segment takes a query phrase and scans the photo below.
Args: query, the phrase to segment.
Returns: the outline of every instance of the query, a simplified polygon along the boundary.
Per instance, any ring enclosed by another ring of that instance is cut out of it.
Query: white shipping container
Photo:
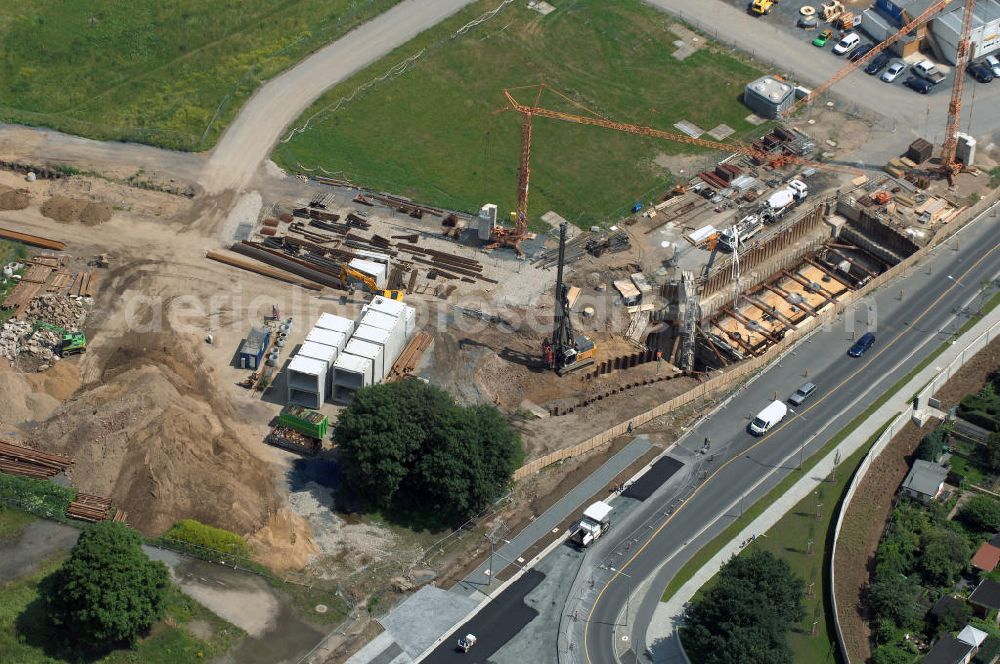
[[[363,273],[371,277],[375,281],[377,288],[384,289],[387,279],[387,265],[369,260],[355,258],[350,261],[349,266],[353,269]]]
[[[384,350],[383,346],[352,337],[345,348],[344,352],[349,354],[368,359],[372,364],[371,379],[371,383],[380,383],[384,377],[383,368],[383,360]]]
[[[350,400],[354,392],[361,388],[372,385],[372,370],[373,364],[371,359],[353,355],[345,351],[339,355],[334,365],[333,389],[331,399],[337,401],[345,402]]]
[[[325,400],[327,380],[326,381],[327,365],[321,360],[296,355],[290,362],[286,371],[286,381],[288,392],[288,401],[311,408],[315,408]]]
[[[347,336],[343,333],[317,327],[314,327],[309,333],[306,338],[307,342],[317,343],[336,348],[341,351],[345,346],[347,342]]]
[[[355,325],[350,319],[340,316],[328,313],[322,313],[314,327],[329,330],[343,334],[346,342],[346,338],[350,336],[353,332]]]

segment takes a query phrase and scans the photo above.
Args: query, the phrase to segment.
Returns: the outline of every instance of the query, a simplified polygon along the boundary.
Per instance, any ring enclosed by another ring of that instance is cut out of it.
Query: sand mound
[[[33,442],[43,449],[68,454],[76,461],[71,473],[73,484],[83,491],[109,496],[128,513],[130,524],[147,534],[159,534],[180,518],[191,518],[243,534],[259,531],[276,508],[275,486],[267,465],[244,448],[231,406],[205,377],[196,375],[191,368],[199,365],[197,358],[172,356],[173,349],[183,347],[176,335],[129,335],[119,340],[99,382],[84,386],[49,419],[32,431]]]
[[[31,382],[32,374],[20,374],[4,363],[0,375],[0,393],[3,397],[0,401],[0,431],[11,431],[23,423],[33,420],[42,420],[48,418],[60,405],[59,400],[42,391],[35,391]]]
[[[111,205],[101,202],[94,202],[62,196],[53,196],[42,205],[41,212],[45,216],[61,222],[82,222],[88,225],[95,225],[108,221],[111,217],[113,209]]]
[[[26,189],[15,189],[0,184],[0,210],[19,210],[27,208],[30,202],[30,192]]]
[[[269,518],[265,526],[249,538],[256,560],[274,570],[300,569],[306,566],[318,550],[311,540],[311,530],[306,520],[283,507],[274,515]]]

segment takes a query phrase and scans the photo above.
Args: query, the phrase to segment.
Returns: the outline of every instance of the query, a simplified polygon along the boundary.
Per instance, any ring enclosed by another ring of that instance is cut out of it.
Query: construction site
[[[546,86],[505,90],[506,108],[522,117],[516,207],[508,212],[485,200],[479,212],[442,209],[331,177],[274,177],[252,194],[202,195],[194,183],[163,182],[155,189],[83,174],[66,177],[20,154],[1,154],[0,184],[24,194],[18,206],[0,210],[0,238],[28,246],[28,257],[5,265],[0,383],[8,398],[0,411],[0,470],[35,478],[62,474],[83,493],[72,517],[121,519],[152,536],[182,518],[194,518],[245,535],[261,563],[362,586],[358,598],[378,583],[407,589],[432,578],[450,579],[487,552],[473,526],[443,555],[428,555],[442,533],[409,533],[337,509],[333,426],[358,389],[385,382],[422,379],[446,390],[462,403],[495,403],[521,432],[527,463],[508,501],[487,517],[524,524],[559,496],[549,496],[620,444],[617,435],[585,449],[579,446],[673,398],[697,393],[708,381],[767,354],[788,337],[843,310],[855,293],[955,227],[989,190],[985,171],[997,156],[958,132],[964,76],[957,66],[944,144],[903,139],[889,163],[862,167],[865,133],[858,131],[850,150],[832,140],[845,118],[796,114],[893,43],[891,37],[822,86],[803,91],[779,78],[747,82],[747,104],[760,120],[759,133],[742,142],[700,138],[702,132],[670,131],[615,121],[582,108],[575,114],[546,107],[549,96],[574,101]],[[613,131],[690,146],[693,168],[607,227],[576,228],[555,212],[530,209],[532,137],[556,121],[578,125],[580,131]],[[647,429],[654,444],[664,445],[699,412],[695,402]],[[73,216],[53,213],[53,199],[78,201]],[[100,221],[81,219],[84,201],[102,208]]]

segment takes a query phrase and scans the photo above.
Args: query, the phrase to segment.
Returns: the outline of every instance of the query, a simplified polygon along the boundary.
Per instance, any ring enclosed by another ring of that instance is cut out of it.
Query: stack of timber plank
[[[38,451],[27,447],[6,441],[0,441],[0,471],[10,474],[23,476],[35,479],[46,479],[65,471],[74,462],[68,457],[61,455]]]
[[[67,516],[76,519],[91,522],[105,521],[109,516],[112,508],[110,499],[105,497],[82,493],[78,493],[76,500],[67,507]]]

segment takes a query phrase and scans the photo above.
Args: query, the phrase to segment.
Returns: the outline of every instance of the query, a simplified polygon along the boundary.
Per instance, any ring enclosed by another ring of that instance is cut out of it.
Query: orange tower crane
[[[950,183],[954,184],[954,178],[961,169],[962,165],[957,162],[956,156],[966,67],[970,56],[970,33],[976,0],[965,0],[962,29],[958,44],[951,99],[949,103],[946,129],[941,158],[941,166]]]
[[[748,156],[760,163],[766,163],[773,167],[795,164],[859,175],[863,172],[855,168],[810,160],[792,155],[769,153],[752,146],[741,143],[727,143],[691,137],[687,135],[608,119],[599,115],[543,84],[503,90],[509,109],[520,113],[524,119],[522,125],[518,192],[514,227],[510,229],[501,227],[495,230],[490,247],[504,246],[513,248],[520,254],[520,243],[527,233],[527,219],[528,197],[531,169],[530,165],[532,128],[532,118],[543,117],[588,126],[600,127],[636,135],[645,136],[722,151],[734,152]],[[592,115],[579,115],[542,107],[539,101],[544,90],[550,90],[572,104],[586,111]],[[533,105],[522,104],[514,95],[514,91],[534,88],[538,92]]]

